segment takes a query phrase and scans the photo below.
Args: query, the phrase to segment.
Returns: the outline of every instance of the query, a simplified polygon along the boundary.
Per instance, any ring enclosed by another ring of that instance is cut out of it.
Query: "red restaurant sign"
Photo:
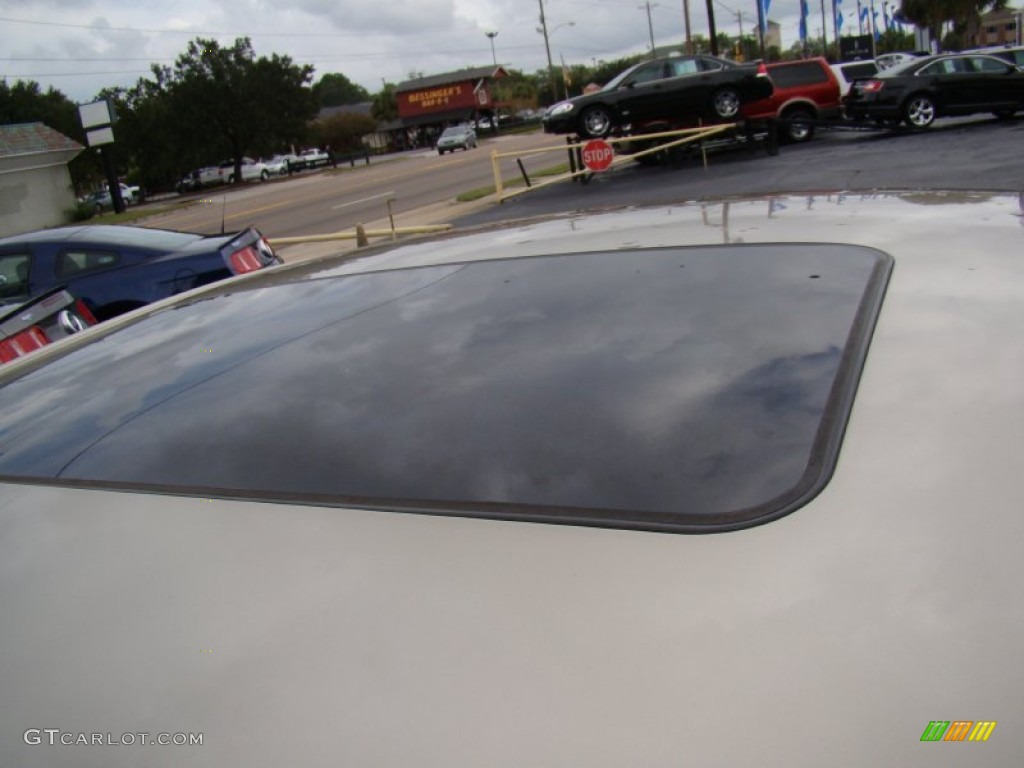
[[[402,92],[397,94],[398,115],[404,118],[462,108],[471,108],[489,103],[489,95],[485,86],[474,91],[475,81],[464,82],[439,86],[419,90]]]

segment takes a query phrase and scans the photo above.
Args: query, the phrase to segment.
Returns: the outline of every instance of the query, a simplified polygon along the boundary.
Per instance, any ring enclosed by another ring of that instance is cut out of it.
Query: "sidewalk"
[[[482,210],[494,204],[494,195],[489,195],[475,201],[462,203],[454,200],[443,201],[419,208],[412,211],[395,214],[394,221],[396,228],[450,223],[456,219]],[[274,249],[285,263],[291,263],[346,253],[357,250],[356,240],[352,238],[323,242],[313,242],[282,246]],[[366,230],[383,230],[390,229],[390,221],[387,217],[362,223]],[[371,245],[387,242],[387,238],[370,238]],[[407,240],[418,235],[399,235],[399,240]]]

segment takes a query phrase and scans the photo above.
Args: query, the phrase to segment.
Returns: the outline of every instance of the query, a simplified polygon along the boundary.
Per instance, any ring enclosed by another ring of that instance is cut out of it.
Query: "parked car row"
[[[313,148],[304,150],[299,154],[279,154],[267,159],[242,158],[240,179],[245,182],[254,181],[267,181],[273,176],[286,175],[291,172],[328,165],[331,161],[330,154],[320,149]],[[199,190],[206,187],[235,183],[235,162],[229,159],[222,162],[217,166],[211,166],[193,170],[179,181],[176,188],[179,193]]]
[[[812,138],[816,122],[844,117],[893,125],[904,122],[914,128],[927,128],[936,117],[962,115],[988,111],[1005,118],[1024,108],[1024,48],[1007,48],[937,55],[889,54],[878,59],[831,65],[823,58],[771,63],[741,64],[705,55],[668,57],[633,65],[597,91],[560,102],[549,108],[542,119],[545,131],[589,138],[635,135],[692,126],[699,121],[721,122],[780,119],[783,138],[797,143]]]

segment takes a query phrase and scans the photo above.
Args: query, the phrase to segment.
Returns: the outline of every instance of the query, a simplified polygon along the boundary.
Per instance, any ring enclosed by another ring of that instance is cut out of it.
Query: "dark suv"
[[[773,84],[773,93],[764,99],[744,105],[740,114],[747,119],[781,118],[784,122],[781,128],[781,137],[793,142],[807,141],[813,136],[815,127],[813,121],[838,117],[841,112],[841,95],[839,82],[826,59],[820,57],[801,60],[766,64],[768,75]]]

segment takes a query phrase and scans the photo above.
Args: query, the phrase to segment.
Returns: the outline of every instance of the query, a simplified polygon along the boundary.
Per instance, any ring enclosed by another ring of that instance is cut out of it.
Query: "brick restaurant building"
[[[488,66],[468,69],[405,81],[397,86],[396,91],[399,125],[392,129],[400,148],[416,146],[431,146],[443,129],[450,125],[468,122],[484,116],[495,118],[495,106],[492,82],[507,75],[501,67]]]

